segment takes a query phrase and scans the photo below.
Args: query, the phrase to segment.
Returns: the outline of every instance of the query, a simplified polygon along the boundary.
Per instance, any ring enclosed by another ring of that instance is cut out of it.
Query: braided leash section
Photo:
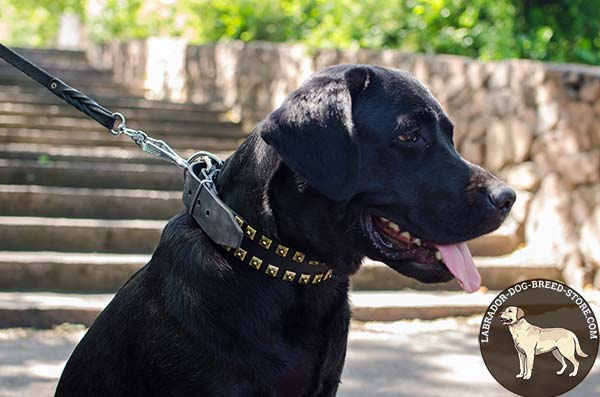
[[[75,89],[71,88],[62,91],[61,95],[64,100],[85,114],[90,116],[94,116],[97,112],[101,112],[104,108],[95,101],[79,91]]]
[[[49,85],[50,90],[66,102],[74,107],[78,110],[92,118],[108,129],[112,129],[117,119],[110,111],[99,104],[91,98],[66,84],[58,79],[53,79]]]

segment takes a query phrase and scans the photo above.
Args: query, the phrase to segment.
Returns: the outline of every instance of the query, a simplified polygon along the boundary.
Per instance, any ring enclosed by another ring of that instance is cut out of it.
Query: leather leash
[[[59,79],[51,75],[40,67],[34,64],[14,51],[0,43],[0,57],[31,78],[60,98],[99,123],[108,129],[112,129],[117,120],[116,116],[112,112],[100,105],[95,101],[77,90],[71,87]]]
[[[304,284],[317,284],[332,277],[333,270],[324,263],[301,252],[290,248],[260,233],[240,217],[219,198],[214,179],[224,162],[212,153],[201,151],[186,159],[177,154],[166,142],[152,138],[143,131],[131,129],[126,126],[126,119],[121,113],[112,112],[81,92],[75,89],[11,49],[0,43],[0,57],[63,100],[99,123],[114,135],[125,135],[131,138],[143,151],[174,164],[184,169],[184,181],[183,202],[188,212],[203,231],[216,243],[240,261],[269,276],[289,282]]]

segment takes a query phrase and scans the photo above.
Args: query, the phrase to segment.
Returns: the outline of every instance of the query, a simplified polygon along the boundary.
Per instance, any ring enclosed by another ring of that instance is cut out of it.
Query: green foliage
[[[0,38],[8,42],[13,45],[41,47],[51,47],[54,43],[58,31],[60,15],[66,12],[76,13],[80,15],[84,14],[83,0],[0,0]]]
[[[543,0],[530,0],[520,2],[516,25],[518,52],[519,56],[533,59],[550,60],[561,62],[576,62],[594,64],[600,64],[600,0],[567,0],[550,2]]]
[[[519,57],[551,61],[600,64],[600,0],[471,0],[177,0],[94,0],[95,4],[104,4],[100,12],[91,12],[86,0],[0,0],[0,19],[9,21],[10,42],[37,46],[51,44],[57,30],[59,15],[65,11],[76,12],[83,17],[93,38],[99,40],[138,38],[157,35],[184,36],[196,44],[224,40],[253,40],[305,42],[312,47],[363,48],[393,48],[409,51],[466,55],[486,60]]]
[[[168,3],[155,0],[151,1],[135,0],[103,0],[104,8],[99,13],[91,12],[87,14],[87,24],[89,32],[92,38],[99,41],[106,41],[112,39],[123,39],[142,38],[161,35],[180,36],[182,32],[178,27],[176,20],[179,16],[184,16],[179,7]]]
[[[183,9],[193,15],[188,32],[195,42],[210,42],[224,39],[286,41],[302,41],[314,47],[369,48],[397,48],[409,51],[466,55],[486,60],[519,57],[552,61],[600,64],[600,0],[566,0],[549,2],[544,0],[366,0],[360,1],[348,0],[185,0]]]
[[[238,1],[222,0],[201,0],[197,1],[181,1],[182,7],[190,16],[190,31],[194,40],[204,42],[211,42],[223,39],[238,39],[246,41],[258,40],[281,41],[300,40],[308,27],[313,23],[307,19],[306,10],[310,11],[313,1],[275,0],[242,0]]]
[[[87,20],[90,34],[94,39],[102,40],[106,40],[110,38],[141,38],[149,35],[147,20],[142,23],[138,21],[143,21],[138,14],[142,5],[142,0],[107,0],[104,9],[99,13],[94,12],[89,15]]]

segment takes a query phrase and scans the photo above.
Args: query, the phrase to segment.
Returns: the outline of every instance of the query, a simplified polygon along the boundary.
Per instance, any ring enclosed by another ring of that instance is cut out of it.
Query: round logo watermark
[[[565,284],[551,280],[535,279],[520,282],[506,289],[497,296],[485,312],[479,334],[479,340],[482,357],[492,376],[504,387],[514,393],[526,397],[553,397],[563,394],[577,386],[587,375],[595,362],[599,345],[599,325],[591,307],[579,293]]]

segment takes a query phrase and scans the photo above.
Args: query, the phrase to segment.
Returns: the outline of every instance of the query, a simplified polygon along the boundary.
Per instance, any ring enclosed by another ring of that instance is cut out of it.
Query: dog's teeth
[[[403,232],[399,235],[402,237],[409,240],[411,239],[411,236],[409,232]]]
[[[398,232],[400,229],[398,225],[392,222],[389,222],[388,225],[389,228],[396,232]]]
[[[382,221],[387,222],[385,223],[389,222],[389,219],[388,219],[384,217],[379,217]]]
[[[436,251],[435,254],[435,258],[440,261],[442,261],[442,254],[438,251]]]
[[[418,238],[417,238],[413,240],[413,243],[418,246],[421,246],[422,244],[420,239]]]

